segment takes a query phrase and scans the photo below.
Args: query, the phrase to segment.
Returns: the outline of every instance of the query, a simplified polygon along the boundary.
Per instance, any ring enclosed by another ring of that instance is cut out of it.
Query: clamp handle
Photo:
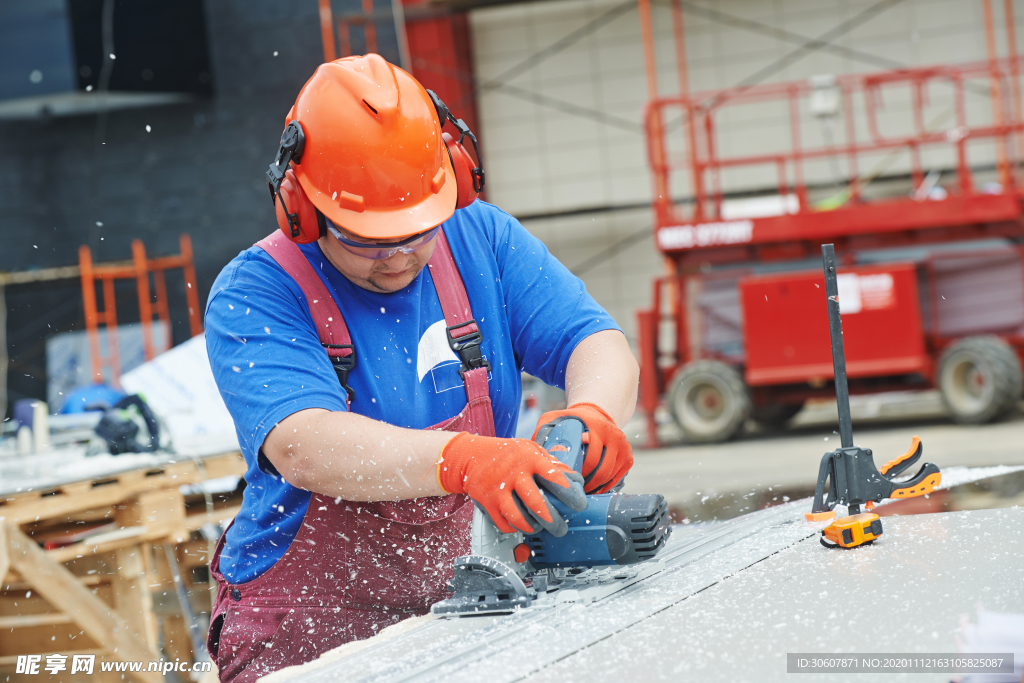
[[[908,481],[893,485],[888,498],[910,498],[930,494],[941,484],[942,477],[938,467],[932,463],[925,463],[914,478]]]
[[[938,467],[931,463],[925,463],[913,478],[904,482],[894,483],[888,498],[909,498],[928,494],[935,490],[941,482],[941,474]],[[918,436],[914,436],[910,447],[908,451],[884,464],[879,471],[881,475],[890,481],[908,469],[923,456],[923,444]]]
[[[903,454],[884,464],[879,470],[881,474],[886,476],[891,479],[897,476],[908,468],[922,456],[923,452],[923,446],[918,436],[913,436],[911,446],[909,450]]]

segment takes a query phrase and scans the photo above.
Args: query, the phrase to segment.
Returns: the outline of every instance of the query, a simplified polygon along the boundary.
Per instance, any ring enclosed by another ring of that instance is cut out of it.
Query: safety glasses
[[[359,257],[374,260],[383,260],[391,257],[397,253],[410,254],[421,248],[436,236],[440,226],[435,227],[425,232],[417,234],[399,242],[377,243],[369,243],[357,242],[346,238],[333,224],[330,220],[326,219],[327,228],[331,235],[349,252]]]

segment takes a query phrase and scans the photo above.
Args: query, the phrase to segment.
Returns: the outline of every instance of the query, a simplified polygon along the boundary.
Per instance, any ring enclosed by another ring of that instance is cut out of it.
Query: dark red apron
[[[309,661],[346,642],[371,637],[383,628],[408,617],[427,613],[431,604],[448,596],[445,586],[451,578],[454,558],[469,553],[473,504],[464,494],[369,503],[351,502],[313,492],[301,527],[284,556],[264,574],[244,584],[230,585],[219,571],[219,559],[225,541],[222,534],[210,566],[219,587],[207,643],[223,683],[247,683],[280,668]],[[354,356],[348,331],[333,299],[298,248],[278,232],[258,243],[301,285],[323,342],[345,388]],[[453,340],[480,339],[464,286],[442,230],[428,266]],[[494,436],[493,414],[488,391],[487,369],[479,360],[463,373],[468,403],[459,414],[428,429]],[[466,366],[465,350],[458,353]]]

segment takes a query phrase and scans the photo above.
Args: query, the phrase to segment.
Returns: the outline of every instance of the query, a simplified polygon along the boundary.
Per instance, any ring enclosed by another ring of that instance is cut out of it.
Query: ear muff
[[[442,138],[446,145],[455,175],[457,190],[457,200],[456,209],[465,208],[478,198],[479,192],[475,189],[472,170],[475,166],[475,163],[465,148],[448,133],[442,133]]]
[[[301,244],[314,242],[327,231],[324,218],[306,196],[291,167],[292,163],[300,163],[304,149],[305,140],[303,128],[298,121],[292,120],[287,125],[281,137],[279,148],[274,162],[270,164],[266,173],[269,192],[274,203],[278,224],[285,236],[292,241]]]
[[[288,169],[275,198],[275,210],[278,224],[282,231],[290,240],[299,244],[306,244],[314,242],[321,236],[320,219],[319,213],[306,196],[304,190],[298,182],[292,169]],[[293,216],[294,229],[290,226],[286,214],[285,205]]]
[[[427,89],[426,92],[433,102],[441,127],[450,122],[459,134],[458,140],[446,133],[442,133],[455,172],[458,191],[458,196],[456,209],[463,208],[475,201],[483,188],[485,176],[482,164],[476,164],[461,143],[466,139],[470,139],[479,160],[481,158],[477,139],[462,119],[456,119],[443,102],[432,90]]]

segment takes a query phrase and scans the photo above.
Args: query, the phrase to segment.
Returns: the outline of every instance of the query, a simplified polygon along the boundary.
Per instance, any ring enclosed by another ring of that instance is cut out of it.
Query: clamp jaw
[[[923,444],[915,435],[910,449],[906,453],[887,463],[879,471],[874,464],[871,450],[858,447],[840,448],[824,455],[821,462],[812,511],[806,515],[808,520],[819,520],[834,517],[833,510],[836,504],[859,508],[863,504],[874,504],[886,498],[906,498],[924,495],[933,491],[941,482],[941,475],[937,466],[931,463],[925,463],[914,477],[904,483],[893,480],[920,459],[923,453]]]

